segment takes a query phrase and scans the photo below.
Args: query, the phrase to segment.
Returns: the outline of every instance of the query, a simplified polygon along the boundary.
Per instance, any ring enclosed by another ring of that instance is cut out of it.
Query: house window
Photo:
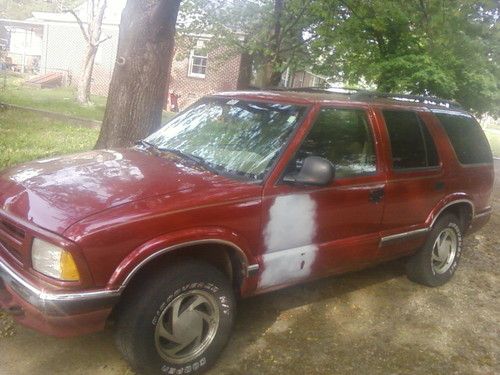
[[[196,47],[190,51],[188,76],[192,77],[205,78],[207,66],[208,55],[204,45],[204,41],[197,41]]]

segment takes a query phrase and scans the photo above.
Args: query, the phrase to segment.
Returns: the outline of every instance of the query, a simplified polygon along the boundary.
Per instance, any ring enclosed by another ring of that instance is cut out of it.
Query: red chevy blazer
[[[323,90],[307,92],[274,91],[221,93],[201,99],[133,148],[101,150],[31,162],[3,171],[0,175],[0,306],[11,313],[19,323],[50,335],[61,336],[77,335],[101,330],[110,319],[116,320],[117,344],[134,368],[145,373],[183,374],[203,372],[213,364],[231,334],[237,299],[322,277],[355,270],[400,257],[407,257],[407,275],[413,281],[434,287],[449,281],[457,269],[465,235],[482,227],[488,220],[492,211],[490,197],[494,176],[491,151],[482,130],[474,118],[454,104],[442,99],[360,92],[334,93]]]

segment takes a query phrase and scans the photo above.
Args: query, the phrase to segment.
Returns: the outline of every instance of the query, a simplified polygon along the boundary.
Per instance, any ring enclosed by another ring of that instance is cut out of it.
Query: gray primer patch
[[[269,221],[264,231],[264,237],[266,248],[266,252],[263,257],[264,270],[259,281],[259,287],[264,288],[282,284],[308,277],[311,273],[318,248],[313,242],[316,232],[316,202],[304,193],[277,197],[270,209]]]

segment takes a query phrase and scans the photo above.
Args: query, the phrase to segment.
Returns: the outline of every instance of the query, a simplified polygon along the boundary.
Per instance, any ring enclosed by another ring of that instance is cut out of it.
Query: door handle
[[[369,201],[373,203],[379,203],[383,198],[385,193],[384,188],[379,188],[377,189],[371,190],[369,196]]]

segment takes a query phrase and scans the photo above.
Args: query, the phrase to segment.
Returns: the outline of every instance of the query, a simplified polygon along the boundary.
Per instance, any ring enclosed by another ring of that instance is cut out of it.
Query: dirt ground
[[[371,374],[500,374],[500,236],[500,183],[496,184],[493,219],[481,232],[467,238],[460,266],[453,280],[443,287],[431,289],[409,282],[404,274],[403,261],[397,261],[368,270],[316,282],[241,301],[234,334],[217,365],[209,374]],[[37,374],[41,375],[66,374],[119,375],[133,374],[114,347],[112,330],[79,338],[63,340],[46,337],[14,324],[4,315],[0,315],[0,375]],[[500,176],[500,161],[495,166]]]

